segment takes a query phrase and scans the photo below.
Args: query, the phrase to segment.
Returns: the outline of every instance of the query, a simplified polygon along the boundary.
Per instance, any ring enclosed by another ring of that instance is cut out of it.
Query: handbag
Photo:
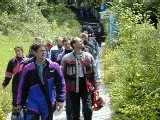
[[[104,108],[105,103],[102,97],[100,97],[99,93],[100,92],[96,90],[92,92],[92,105],[93,111],[97,111],[101,109],[103,106]]]

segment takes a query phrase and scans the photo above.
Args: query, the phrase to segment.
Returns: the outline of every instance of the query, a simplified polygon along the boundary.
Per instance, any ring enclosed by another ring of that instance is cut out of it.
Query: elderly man
[[[62,59],[62,63],[61,63],[65,79],[66,83],[66,89],[67,93],[66,98],[66,108],[67,120],[80,120],[80,99],[82,99],[83,112],[84,120],[92,120],[92,98],[91,96],[93,91],[97,89],[95,77],[95,72],[94,59],[92,55],[90,53],[82,51],[82,40],[79,38],[75,38],[71,41],[71,45],[73,49],[73,52],[66,54]]]

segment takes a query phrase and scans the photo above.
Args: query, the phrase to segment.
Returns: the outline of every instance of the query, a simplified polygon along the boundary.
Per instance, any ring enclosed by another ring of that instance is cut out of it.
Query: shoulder
[[[49,68],[52,69],[59,69],[60,65],[59,67],[59,64],[48,59],[47,58],[47,62],[49,63]]]
[[[35,61],[35,58],[33,57],[31,58],[27,58],[23,59],[23,62],[22,60],[21,64],[26,65]]]
[[[89,37],[89,40],[96,41],[96,38],[94,37]]]
[[[52,62],[51,60],[47,62],[49,62],[49,68],[56,73],[62,74],[61,73],[61,69],[59,64],[55,62]]]
[[[11,59],[10,59],[8,63],[9,65],[10,63],[10,65],[15,63],[16,62],[16,58],[15,57]]]
[[[58,50],[58,47],[57,46],[53,46],[51,49],[51,51],[56,50]]]
[[[62,59],[65,60],[66,60],[70,59],[73,55],[72,51],[71,53],[69,53],[65,55],[64,55]]]
[[[23,70],[26,71],[30,71],[35,69],[35,63],[33,62],[31,62],[25,65]]]
[[[10,59],[9,62],[15,62],[16,60],[16,58],[14,57]]]
[[[86,59],[93,62],[94,61],[94,57],[90,54],[92,53],[86,52],[84,52],[85,59]]]
[[[94,57],[90,54],[92,53],[87,52],[83,52],[84,55],[90,58]]]

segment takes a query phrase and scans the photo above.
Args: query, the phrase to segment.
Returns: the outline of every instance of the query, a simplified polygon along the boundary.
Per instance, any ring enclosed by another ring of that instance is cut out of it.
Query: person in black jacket
[[[57,62],[60,64],[63,57],[65,55],[73,51],[72,50],[70,43],[70,40],[68,39],[64,39],[66,40],[63,40],[64,47],[63,51],[59,54],[57,58]]]
[[[9,83],[11,80],[12,78],[12,100],[13,110],[14,112],[14,108],[16,107],[16,100],[17,92],[19,81],[20,72],[22,71],[23,65],[24,64],[21,64],[25,59],[23,55],[23,51],[22,47],[18,47],[18,46],[14,48],[15,53],[15,57],[12,58],[8,63],[5,75],[5,78],[2,84],[3,88],[6,88]]]
[[[57,43],[56,44],[58,45],[53,46],[50,50],[50,55],[51,53],[50,57],[51,61],[56,62],[57,62],[57,58],[59,54],[63,51],[63,42],[65,38],[64,37],[60,37],[57,39]]]

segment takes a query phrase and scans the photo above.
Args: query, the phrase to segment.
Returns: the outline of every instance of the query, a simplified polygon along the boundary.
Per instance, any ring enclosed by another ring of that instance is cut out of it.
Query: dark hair
[[[62,43],[69,42],[72,40],[69,38],[64,38],[62,42]]]
[[[45,45],[43,44],[35,43],[31,45],[30,49],[31,51],[35,51],[35,52],[41,47],[45,47]]]
[[[13,49],[16,51],[16,49],[20,49],[23,53],[23,48],[19,46],[17,46]]]
[[[73,37],[70,43],[71,47],[74,49],[73,43],[74,45],[76,43],[76,41]]]

